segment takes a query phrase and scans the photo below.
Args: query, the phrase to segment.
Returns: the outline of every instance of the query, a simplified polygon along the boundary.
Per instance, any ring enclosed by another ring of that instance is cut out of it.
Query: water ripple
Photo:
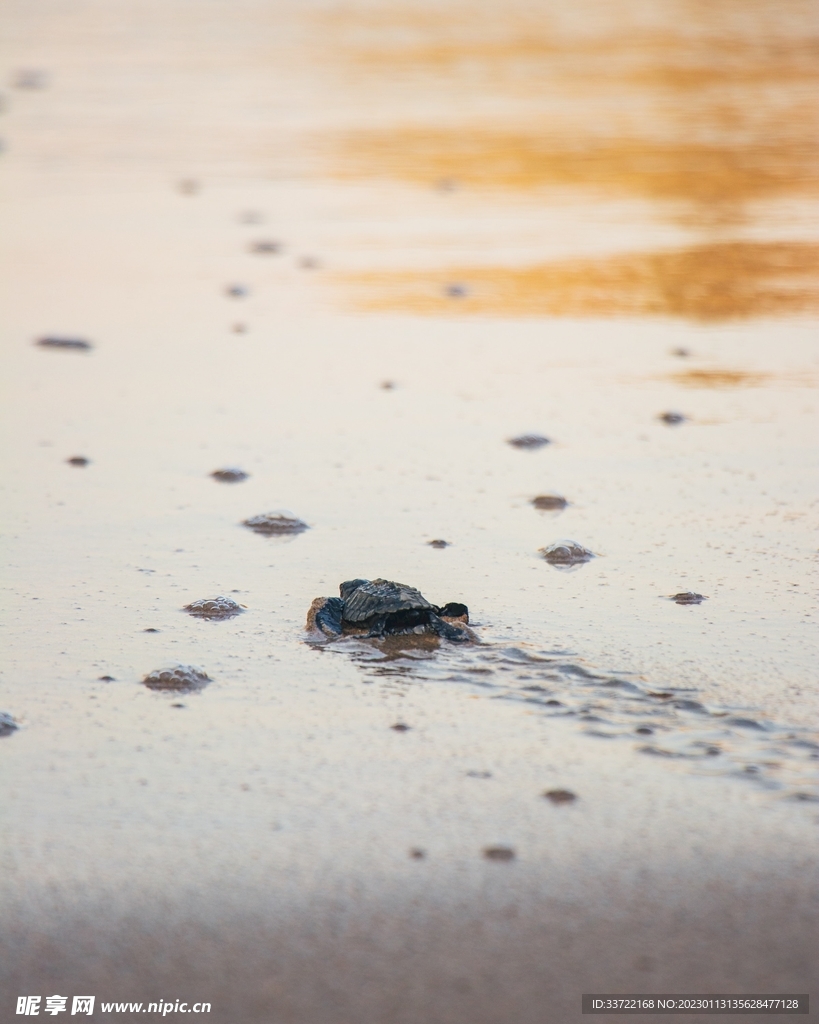
[[[714,704],[697,699],[698,691],[691,686],[658,688],[639,678],[594,670],[560,651],[550,651],[523,644],[513,646],[484,643],[469,648],[440,643],[436,636],[406,636],[377,641],[347,638],[322,647],[323,651],[346,654],[357,664],[366,679],[391,686],[416,682],[453,683],[475,687],[493,699],[517,702],[548,717],[572,723],[589,738],[631,742],[636,753],[664,762],[672,762],[698,774],[741,778],[785,797],[806,802],[819,801],[819,732],[778,723],[757,709]]]

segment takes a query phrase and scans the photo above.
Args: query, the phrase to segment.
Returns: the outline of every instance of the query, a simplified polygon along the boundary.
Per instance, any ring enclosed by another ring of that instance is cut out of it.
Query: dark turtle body
[[[328,636],[338,636],[344,633],[351,633],[373,637],[383,637],[388,635],[433,633],[457,643],[475,639],[465,626],[468,622],[468,610],[465,605],[453,602],[441,607],[433,605],[415,588],[399,583],[382,579],[369,580],[355,579],[341,584],[339,598],[318,598],[314,600],[308,613],[307,629],[318,630]]]

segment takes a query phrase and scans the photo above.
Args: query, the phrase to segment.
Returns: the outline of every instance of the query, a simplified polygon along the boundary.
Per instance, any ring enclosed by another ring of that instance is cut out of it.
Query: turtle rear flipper
[[[317,630],[330,637],[340,636],[342,632],[342,617],[344,604],[341,598],[332,597],[326,598],[315,598],[308,612],[307,625],[307,630]]]

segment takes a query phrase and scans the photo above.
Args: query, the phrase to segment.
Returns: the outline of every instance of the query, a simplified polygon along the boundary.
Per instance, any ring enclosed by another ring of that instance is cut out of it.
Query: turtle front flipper
[[[468,629],[448,623],[434,613],[430,613],[429,618],[429,627],[440,636],[453,642],[466,642],[473,641],[474,637]]]
[[[306,628],[312,631],[317,630],[329,637],[336,637],[342,635],[342,619],[344,604],[341,598],[331,597],[323,597],[314,599],[308,612]]]

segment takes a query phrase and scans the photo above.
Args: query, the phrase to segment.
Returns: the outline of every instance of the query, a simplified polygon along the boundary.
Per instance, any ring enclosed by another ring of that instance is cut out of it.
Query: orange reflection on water
[[[448,76],[450,85],[457,75],[469,76],[473,84],[483,76],[496,88],[500,83],[505,89],[536,88],[560,76],[564,84],[601,86],[618,82],[694,93],[714,86],[804,82],[808,86],[819,78],[819,38],[807,35],[765,34],[765,27],[744,37],[708,25],[708,18],[702,19],[692,34],[640,29],[591,35],[562,33],[543,19],[531,20],[525,27],[498,37],[498,26],[465,25],[467,20],[417,18],[412,26],[404,25],[400,43],[388,30],[397,28],[385,19],[380,26],[370,24],[370,46],[352,39],[341,55],[361,73],[379,75]],[[336,20],[337,31],[356,26]]]
[[[649,24],[633,2],[576,10],[573,17],[549,3],[537,7],[511,0],[499,7],[451,4],[439,9],[396,4],[377,12],[347,9],[332,15],[334,47],[331,60],[345,71],[346,84],[368,96],[360,111],[370,113],[375,97],[389,96],[392,116],[360,119],[331,140],[331,165],[341,176],[390,178],[428,185],[444,179],[485,187],[516,189],[574,185],[659,199],[691,200],[701,208],[780,194],[819,190],[817,103],[819,79],[819,39],[811,31],[810,9],[797,1],[786,10],[770,0],[707,4],[692,0],[668,0],[662,24]],[[404,103],[408,94],[416,98],[415,110]]]
[[[773,375],[765,373],[725,369],[694,369],[671,374],[669,378],[676,383],[685,386],[697,388],[717,389],[748,386],[752,387],[763,385],[773,379]]]
[[[421,186],[480,190],[483,209],[502,217],[504,194],[542,207],[561,202],[567,188],[583,190],[584,203],[630,197],[648,200],[649,217],[671,218],[700,233],[679,251],[640,251],[602,258],[555,258],[555,238],[549,238],[549,262],[526,255],[527,264],[514,267],[508,254],[499,266],[454,267],[446,271],[372,273],[350,277],[360,308],[509,315],[671,315],[701,321],[816,311],[817,245],[800,241],[730,241],[725,227],[768,217],[764,237],[770,238],[772,199],[793,198],[788,229],[777,219],[781,231],[790,233],[806,197],[819,194],[818,106],[819,46],[808,2],[797,0],[785,7],[777,0],[671,0],[659,6],[625,0],[565,6],[552,2],[457,3],[443,5],[407,4],[335,9],[329,62],[361,100],[343,130],[328,133],[322,141],[331,173],[343,179],[386,179]],[[507,254],[515,240],[501,229],[497,238]],[[447,295],[447,282],[463,282],[467,288]],[[649,224],[635,220],[631,246],[634,237]]]
[[[452,267],[444,271],[386,271],[339,275],[338,280],[350,289],[358,309],[403,311],[417,314],[571,316],[665,315],[706,322],[763,315],[780,315],[819,311],[819,244],[797,242],[721,242],[668,251],[633,253],[595,259],[569,259],[521,267],[499,266]]]
[[[816,387],[818,382],[816,374],[809,371],[798,371],[786,373],[775,373],[760,371],[748,371],[731,368],[697,368],[671,374],[663,378],[685,387],[700,389],[730,389],[734,388],[774,386]]]
[[[819,176],[812,147],[799,138],[772,137],[768,140],[737,145],[625,138],[606,141],[556,137],[547,130],[510,131],[488,128],[443,129],[411,127],[347,133],[340,146],[342,176],[386,176],[428,185],[445,180],[484,187],[527,189],[549,186],[585,186],[609,193],[619,191],[655,198],[692,200],[700,204],[725,204],[784,192],[814,190],[819,186]]]

